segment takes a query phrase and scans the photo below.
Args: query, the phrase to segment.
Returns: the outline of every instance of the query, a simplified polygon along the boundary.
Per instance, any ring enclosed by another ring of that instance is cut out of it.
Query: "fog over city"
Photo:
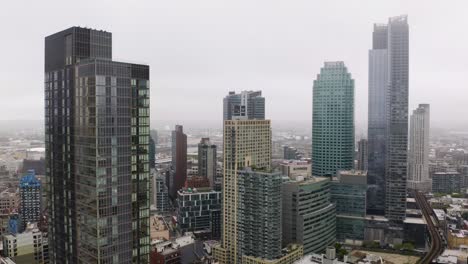
[[[83,26],[113,32],[114,60],[149,64],[151,71],[151,112],[152,128],[179,123],[194,124],[203,119],[199,126],[221,126],[222,112],[222,98],[231,90],[262,90],[267,102],[267,118],[279,123],[310,126],[312,117],[312,85],[324,61],[344,61],[355,80],[356,127],[364,132],[367,124],[368,51],[371,47],[371,36],[374,23],[387,23],[388,17],[407,13],[410,26],[410,111],[420,103],[431,104],[431,126],[448,129],[464,129],[468,127],[466,102],[468,98],[468,37],[466,33],[468,4],[467,0],[451,1],[309,1],[106,1],[85,0],[71,6],[62,1],[9,1],[3,4],[0,11],[2,63],[0,63],[0,120],[44,120],[44,36],[72,26]]]

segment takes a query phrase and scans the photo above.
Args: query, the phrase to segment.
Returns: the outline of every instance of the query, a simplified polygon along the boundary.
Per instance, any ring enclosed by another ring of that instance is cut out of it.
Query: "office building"
[[[303,251],[305,255],[313,253],[322,253],[327,246],[334,245],[336,238],[336,218],[335,205],[331,203],[330,190],[330,179],[323,177],[314,177],[304,181],[293,180],[282,183],[282,228],[283,246],[292,243],[297,243],[303,245]]]
[[[221,192],[211,190],[208,188],[196,189],[192,189],[182,189],[178,191],[177,201],[177,219],[178,227],[182,232],[195,231],[203,231],[210,233],[219,234],[221,229],[220,224],[221,199]]]
[[[24,232],[20,233],[16,233],[8,234],[3,236],[3,251],[4,256],[12,259],[15,263],[19,263],[44,264],[47,259],[49,253],[44,250],[47,249],[47,236],[44,236],[42,232],[38,230],[36,226],[33,224],[28,226]]]
[[[29,170],[26,175],[21,178],[19,186],[20,198],[21,199],[20,206],[20,210],[21,220],[24,227],[28,223],[35,223],[39,222],[41,216],[42,206],[41,202],[42,196],[42,187],[40,182],[35,175],[35,171]]]
[[[281,162],[280,162],[279,166],[281,171],[283,175],[288,176],[289,178],[294,180],[299,179],[305,179],[311,177],[311,165],[310,163],[306,161],[290,160],[286,160]]]
[[[187,135],[183,133],[183,126],[177,124],[172,132],[172,169],[171,174],[169,178],[169,196],[175,200],[177,195],[177,191],[181,189],[184,185],[187,178]]]
[[[239,255],[244,256],[252,256],[272,260],[279,258],[281,255],[282,244],[281,243],[281,194],[282,174],[279,172],[271,172],[267,170],[246,168],[238,173],[238,206],[237,210],[238,218],[237,227],[238,239],[238,247]]]
[[[368,142],[366,139],[362,139],[358,141],[358,149],[357,156],[356,161],[357,159],[356,169],[358,170],[367,171],[368,167]]]
[[[149,124],[149,66],[112,61],[112,33],[104,31],[75,27],[45,37],[45,100],[46,174],[48,189],[48,209],[50,262],[58,263],[148,263],[150,247],[149,234],[149,187],[150,181],[148,160]]]
[[[257,119],[261,120],[265,119],[265,99],[262,95],[262,91],[243,91],[237,94],[232,90],[223,100],[223,120],[230,120],[234,117],[243,117],[247,119]]]
[[[384,215],[385,209],[385,167],[386,153],[387,105],[388,75],[388,57],[387,42],[388,28],[386,24],[375,24],[372,39],[372,48],[369,52],[368,96],[368,192],[368,200],[367,209],[370,214]]]
[[[213,188],[216,179],[217,159],[217,149],[216,145],[212,144],[208,138],[202,138],[198,146],[198,175],[208,178],[211,187]]]
[[[429,177],[429,146],[430,112],[429,104],[419,104],[418,108],[414,110],[410,118],[409,142],[408,165],[408,177],[407,179],[408,189],[419,190],[429,192],[432,186]]]
[[[338,170],[349,170],[354,168],[354,81],[343,62],[325,62],[313,85],[313,104],[312,137],[312,175],[317,176],[335,176]]]
[[[331,201],[336,207],[336,232],[337,240],[342,242],[353,241],[358,241],[362,242],[364,239],[366,208],[367,176],[367,171],[362,171],[353,170],[349,171],[340,171],[337,177],[332,180],[331,187]]]
[[[457,172],[435,172],[432,176],[432,192],[435,193],[450,194],[455,193],[459,193],[462,191],[462,187],[464,183],[464,176]]]

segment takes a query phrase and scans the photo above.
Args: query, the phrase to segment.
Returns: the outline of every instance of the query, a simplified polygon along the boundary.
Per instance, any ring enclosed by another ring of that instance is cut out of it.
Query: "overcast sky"
[[[367,85],[368,59],[373,23],[386,23],[390,16],[408,14],[410,29],[410,110],[420,103],[430,103],[433,126],[456,126],[468,124],[468,1],[405,0],[399,1],[358,0],[252,1],[231,0],[187,1],[168,0],[148,1],[100,1],[96,0],[64,1],[14,1],[3,2],[0,11],[1,56],[0,69],[0,120],[22,119],[27,120],[43,119],[44,37],[72,26],[82,26],[111,31],[113,35],[113,55],[116,60],[149,64],[151,68],[151,119],[183,123],[190,120],[222,120],[222,98],[231,90],[261,89],[267,100],[267,117],[273,120],[311,121],[312,112],[312,84],[324,61],[344,61],[355,80],[356,98],[356,122],[359,127],[367,123]]]

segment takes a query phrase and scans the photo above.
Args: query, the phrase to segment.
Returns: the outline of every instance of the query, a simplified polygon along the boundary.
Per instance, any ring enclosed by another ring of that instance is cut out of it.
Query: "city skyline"
[[[448,97],[449,94],[465,94],[462,83],[467,83],[465,77],[467,53],[463,52],[468,40],[457,33],[462,31],[465,17],[456,13],[463,11],[464,3],[460,1],[454,8],[449,8],[440,3],[424,1],[425,8],[419,8],[421,1],[402,4],[397,1],[374,4],[369,2],[366,8],[352,12],[342,11],[338,2],[324,3],[314,17],[307,14],[314,8],[304,2],[291,4],[291,8],[284,10],[280,4],[266,5],[259,20],[245,3],[223,4],[208,1],[201,5],[187,4],[187,9],[176,9],[176,3],[154,3],[156,14],[134,24],[139,29],[133,31],[119,21],[125,8],[148,12],[136,6],[129,6],[118,2],[114,4],[105,20],[93,15],[103,7],[99,2],[87,17],[68,15],[69,19],[63,21],[40,19],[34,25],[28,24],[34,32],[20,35],[8,28],[5,34],[10,37],[2,44],[8,50],[20,45],[29,62],[20,72],[14,69],[18,62],[6,55],[4,65],[0,66],[5,75],[0,76],[0,80],[5,85],[0,88],[10,95],[0,102],[0,109],[10,115],[0,115],[0,120],[16,119],[27,120],[42,120],[42,101],[35,100],[41,95],[42,74],[39,70],[43,60],[41,36],[75,24],[112,31],[117,44],[112,53],[126,58],[130,57],[152,66],[151,75],[160,77],[152,87],[152,93],[160,94],[152,99],[152,115],[155,120],[172,121],[182,123],[202,117],[207,120],[222,120],[215,110],[219,108],[221,102],[209,98],[218,98],[231,90],[261,90],[271,99],[266,106],[273,125],[284,120],[303,121],[310,120],[312,114],[310,110],[313,79],[324,60],[344,60],[356,81],[356,126],[365,125],[367,118],[367,53],[371,46],[370,32],[373,23],[398,14],[408,14],[411,22],[410,67],[410,109],[414,108],[420,103],[429,103],[432,107],[432,127],[461,126],[456,117],[468,114],[463,106],[463,96]],[[142,40],[141,49],[133,54],[131,41],[126,40],[127,36],[138,37]],[[19,14],[38,18],[42,12],[29,13],[25,10]],[[30,78],[21,82],[15,82],[24,71]],[[12,10],[22,8],[21,2],[11,5]],[[211,26],[211,19],[217,19],[219,26]],[[173,108],[172,100],[185,107]],[[353,3],[341,3],[344,11]],[[435,22],[432,17],[443,18],[444,23]],[[336,16],[322,15],[336,10]],[[7,14],[1,18],[16,21]],[[236,25],[238,16],[246,19]],[[193,45],[183,49],[187,41]],[[45,7],[33,5],[39,11]],[[252,29],[245,31],[247,25],[251,25]],[[62,11],[50,15],[59,16]],[[20,99],[24,104],[15,104]],[[18,23],[20,29],[26,25]],[[437,39],[433,35],[444,36]],[[183,94],[186,99],[177,97]],[[263,34],[252,34],[257,31]]]

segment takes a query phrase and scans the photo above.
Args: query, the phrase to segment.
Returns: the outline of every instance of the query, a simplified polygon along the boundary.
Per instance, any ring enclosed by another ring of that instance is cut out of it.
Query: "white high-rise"
[[[410,143],[408,160],[409,164],[408,169],[407,188],[425,191],[431,191],[431,182],[429,178],[429,171],[428,166],[429,160],[429,140],[430,118],[430,109],[429,104],[419,104],[419,107],[414,110],[411,116],[410,123]]]

